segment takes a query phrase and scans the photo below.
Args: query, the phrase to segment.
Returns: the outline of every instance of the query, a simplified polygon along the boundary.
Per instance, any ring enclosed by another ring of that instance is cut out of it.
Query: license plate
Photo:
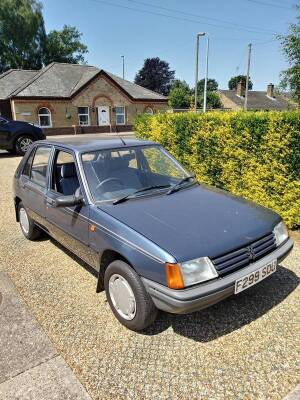
[[[273,261],[269,263],[257,270],[235,281],[235,294],[242,292],[242,291],[247,289],[252,286],[261,281],[276,271],[277,265],[277,260],[273,260]]]

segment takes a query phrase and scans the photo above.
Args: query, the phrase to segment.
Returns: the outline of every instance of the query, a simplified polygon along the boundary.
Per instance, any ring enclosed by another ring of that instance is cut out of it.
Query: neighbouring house
[[[291,101],[287,96],[283,94],[275,93],[274,86],[271,82],[267,87],[267,91],[257,91],[249,90],[248,93],[247,109],[255,111],[258,110],[263,110],[267,111],[276,110],[280,111],[283,110],[293,109],[297,108],[296,104]],[[218,90],[221,100],[225,109],[239,110],[244,108],[245,96],[245,86],[241,81],[238,85],[236,90]]]
[[[42,126],[46,134],[62,134],[75,133],[110,132],[131,130],[134,119],[137,114],[145,113],[152,114],[168,109],[167,97],[144,88],[101,69],[92,66],[60,63],[52,63],[39,71],[25,70],[10,70],[0,75],[0,114],[9,118],[33,123]]]

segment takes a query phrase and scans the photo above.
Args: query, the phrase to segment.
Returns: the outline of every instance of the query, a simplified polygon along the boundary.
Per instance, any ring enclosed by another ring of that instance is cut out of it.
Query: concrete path
[[[86,139],[90,138],[97,139],[97,138],[102,139],[108,139],[115,138],[119,136],[126,137],[130,137],[134,136],[134,132],[130,131],[126,132],[114,133],[99,133],[87,134],[67,135],[53,135],[47,136],[47,139],[50,140],[54,139],[56,140],[62,138],[86,138]]]
[[[42,331],[34,317],[29,311],[17,292],[10,279],[4,272],[0,272],[0,400],[62,400],[87,400],[91,398],[63,359],[54,348],[47,335]]]

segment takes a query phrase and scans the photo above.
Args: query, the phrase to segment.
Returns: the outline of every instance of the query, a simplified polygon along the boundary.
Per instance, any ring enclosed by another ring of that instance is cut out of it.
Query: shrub
[[[300,111],[289,111],[285,112],[210,112],[203,114],[188,113],[170,114],[159,114],[152,116],[141,115],[135,120],[135,130],[138,137],[149,139],[159,142],[186,166],[195,172],[198,180],[219,187],[246,198],[254,201],[279,213],[290,228],[296,228],[300,226]]]

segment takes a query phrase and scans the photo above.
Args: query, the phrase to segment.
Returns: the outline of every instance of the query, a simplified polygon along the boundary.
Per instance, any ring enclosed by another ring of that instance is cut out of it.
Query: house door
[[[99,106],[98,109],[98,125],[103,126],[110,125],[110,119],[109,110],[109,106]]]

